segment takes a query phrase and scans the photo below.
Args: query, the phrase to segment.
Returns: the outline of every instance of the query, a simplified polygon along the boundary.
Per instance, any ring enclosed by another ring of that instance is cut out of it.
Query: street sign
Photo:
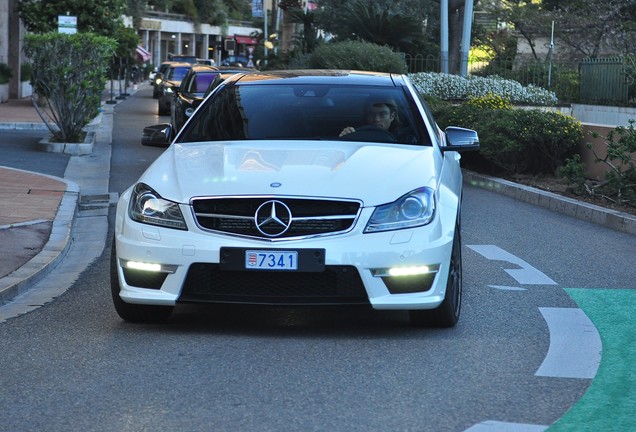
[[[58,18],[58,33],[73,34],[77,33],[77,16],[59,15]]]

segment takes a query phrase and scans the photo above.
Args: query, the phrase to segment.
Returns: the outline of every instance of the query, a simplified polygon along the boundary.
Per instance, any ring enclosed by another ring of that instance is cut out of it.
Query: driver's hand
[[[339,136],[341,137],[347,134],[355,132],[355,128],[351,127],[347,127],[343,129]]]

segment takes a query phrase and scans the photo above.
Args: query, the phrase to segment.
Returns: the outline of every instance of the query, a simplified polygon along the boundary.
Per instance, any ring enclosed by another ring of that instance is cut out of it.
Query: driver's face
[[[395,116],[386,105],[378,105],[376,106],[372,106],[367,112],[367,120],[369,124],[383,129],[388,130]]]

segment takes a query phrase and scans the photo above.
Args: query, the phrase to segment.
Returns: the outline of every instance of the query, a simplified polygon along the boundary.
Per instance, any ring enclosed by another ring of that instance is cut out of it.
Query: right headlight
[[[163,199],[160,195],[147,185],[143,183],[138,183],[133,189],[129,209],[129,217],[133,220],[142,223],[176,229],[187,230],[187,228],[180,209],[178,203]]]
[[[425,225],[431,222],[435,213],[435,197],[433,189],[425,187],[410,192],[394,202],[376,207],[364,231],[365,233],[385,231],[416,227]]]

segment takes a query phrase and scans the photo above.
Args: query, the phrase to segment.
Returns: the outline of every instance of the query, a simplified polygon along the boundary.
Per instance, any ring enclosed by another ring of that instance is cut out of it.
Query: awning
[[[243,36],[235,35],[235,39],[237,44],[255,45],[259,44],[258,43],[257,39],[249,37],[250,36]]]
[[[145,62],[149,60],[150,60],[151,56],[150,52],[145,49],[141,46],[136,46],[136,51],[137,57],[142,60],[141,61]]]

